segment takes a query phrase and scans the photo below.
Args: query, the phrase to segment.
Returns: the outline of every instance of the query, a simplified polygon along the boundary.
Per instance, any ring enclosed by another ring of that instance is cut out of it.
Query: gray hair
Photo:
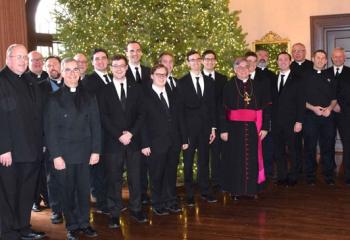
[[[64,58],[61,62],[61,69],[65,69],[64,68],[67,63],[73,62],[77,63],[77,62],[74,58],[70,57],[66,57],[68,58]]]

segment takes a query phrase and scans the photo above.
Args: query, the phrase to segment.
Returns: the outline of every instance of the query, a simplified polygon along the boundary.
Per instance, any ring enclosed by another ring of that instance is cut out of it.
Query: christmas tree
[[[246,49],[245,35],[238,23],[239,19],[239,12],[229,12],[228,5],[228,0],[188,0],[184,1],[172,0],[90,0],[83,1],[58,0],[62,8],[55,13],[58,29],[57,39],[63,42],[65,50],[64,55],[71,56],[78,52],[90,55],[91,49],[98,47],[106,48],[111,55],[115,53],[123,53],[126,43],[130,40],[135,40],[141,43],[143,50],[143,63],[150,66],[155,62],[159,54],[163,51],[173,52],[176,58],[175,75],[180,76],[187,71],[185,55],[188,50],[195,49],[201,52],[207,49],[212,49],[218,53],[218,70],[230,76],[232,67],[232,59],[237,56],[242,55]]]

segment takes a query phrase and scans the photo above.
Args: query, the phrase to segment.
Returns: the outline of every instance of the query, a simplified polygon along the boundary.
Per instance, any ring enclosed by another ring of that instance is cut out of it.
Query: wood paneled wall
[[[27,47],[27,34],[26,17],[25,0],[0,0],[0,69],[5,63],[5,55],[7,47],[11,44],[15,43],[19,43],[23,44]]]

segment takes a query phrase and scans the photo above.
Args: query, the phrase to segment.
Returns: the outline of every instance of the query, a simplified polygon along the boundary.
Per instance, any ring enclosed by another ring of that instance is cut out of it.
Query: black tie
[[[214,80],[211,73],[209,73],[208,77]]]
[[[120,84],[121,90],[121,94],[120,99],[122,108],[125,112],[126,104],[126,96],[123,85],[125,84],[121,83]]]
[[[177,87],[175,87],[174,80],[172,76],[169,76],[170,84],[172,90],[173,90]]]
[[[197,89],[197,94],[200,99],[202,96],[202,92],[199,82],[200,77],[195,77],[197,81],[196,83]]]
[[[107,74],[103,75],[104,79],[105,77],[106,84],[110,83],[110,81]]]
[[[139,68],[137,67],[135,67],[136,73],[136,81],[137,83],[141,83],[141,77],[139,72]]]
[[[169,115],[169,107],[163,95],[163,92],[161,92],[160,95],[160,99],[163,105],[167,115]]]
[[[279,92],[280,94],[284,86],[284,79],[285,75],[281,74],[281,77],[279,85]]]
[[[336,68],[336,72],[335,77],[337,78],[338,77],[340,73],[339,72],[339,68]]]

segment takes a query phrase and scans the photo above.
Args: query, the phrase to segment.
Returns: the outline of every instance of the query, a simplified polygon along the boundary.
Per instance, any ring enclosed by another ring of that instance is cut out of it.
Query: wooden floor
[[[267,189],[260,194],[258,200],[248,199],[233,201],[225,194],[218,194],[219,202],[210,204],[197,198],[195,207],[191,208],[184,207],[182,214],[174,214],[167,216],[152,216],[149,206],[145,208],[149,214],[150,221],[145,224],[139,224],[129,217],[128,211],[123,212],[121,218],[121,228],[112,230],[108,228],[108,216],[95,213],[91,213],[92,224],[99,233],[98,239],[108,240],[113,239],[142,240],[169,240],[176,239],[203,240],[207,239],[220,240],[228,239],[257,240],[336,240],[343,240],[350,239],[350,187],[345,185],[342,180],[338,179],[335,186],[325,185],[321,179],[315,186],[309,186],[304,183],[300,183],[293,187],[279,187],[269,184]],[[66,233],[63,225],[52,225],[49,220],[51,212],[47,209],[39,213],[32,213],[32,225],[35,230],[45,231],[51,239],[65,239]]]

